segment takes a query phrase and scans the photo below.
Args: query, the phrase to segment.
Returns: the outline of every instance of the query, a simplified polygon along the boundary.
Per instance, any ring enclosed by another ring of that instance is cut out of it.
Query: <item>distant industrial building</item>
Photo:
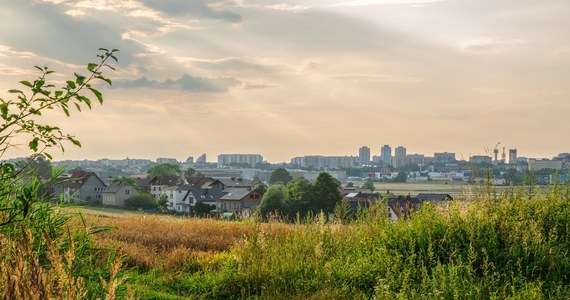
[[[366,146],[364,146],[359,149],[359,153],[358,162],[359,166],[369,165],[370,163],[370,154],[371,156],[370,148]]]
[[[223,167],[228,166],[232,164],[246,164],[254,168],[258,163],[263,163],[263,157],[258,154],[219,154],[218,157],[218,167]]]

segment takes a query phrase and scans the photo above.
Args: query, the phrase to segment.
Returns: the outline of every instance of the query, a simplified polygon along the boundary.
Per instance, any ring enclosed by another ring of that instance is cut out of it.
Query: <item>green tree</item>
[[[162,212],[166,212],[168,208],[167,209],[168,201],[168,196],[165,194],[160,194],[156,199],[157,208]],[[147,194],[148,194],[148,192],[144,193]]]
[[[393,182],[402,183],[407,181],[407,174],[404,172],[399,172],[395,178],[394,177]]]
[[[203,217],[207,216],[211,210],[212,210],[216,208],[215,205],[212,205],[206,204],[202,202],[197,202],[194,207],[194,211],[196,215]]]
[[[267,216],[269,213],[278,212],[283,213],[285,210],[285,204],[288,200],[288,196],[287,191],[284,185],[280,184],[275,184],[270,186],[267,191],[264,195],[259,206],[260,211],[263,216]]]
[[[148,209],[157,208],[158,205],[156,200],[152,195],[148,194],[139,194],[141,195],[134,196],[129,198],[125,200],[125,207],[131,209]]]
[[[304,177],[300,177],[290,182],[287,186],[288,200],[286,203],[286,207],[288,212],[288,215],[292,218],[298,214],[303,217],[306,216],[307,212],[311,209],[312,202],[314,202],[315,197],[313,185]]]
[[[82,145],[74,136],[64,133],[59,127],[41,122],[41,116],[51,110],[61,111],[68,117],[71,113],[70,107],[74,107],[79,111],[86,108],[90,109],[93,101],[87,96],[86,91],[96,97],[97,101],[102,104],[104,96],[92,85],[98,81],[102,81],[111,84],[111,80],[103,76],[103,69],[108,68],[115,69],[106,62],[110,59],[116,60],[115,54],[118,50],[110,50],[101,48],[98,56],[100,63],[89,63],[87,67],[88,75],[84,76],[76,73],[74,79],[65,81],[64,85],[59,88],[48,82],[48,78],[55,72],[45,67],[35,67],[40,73],[38,78],[33,81],[24,80],[19,82],[25,89],[12,89],[7,92],[14,95],[15,99],[8,99],[0,98],[0,117],[3,121],[0,125],[0,158],[7,150],[20,146],[21,141],[25,141],[26,146],[32,153],[31,160],[35,159],[42,153],[48,161],[53,157],[48,151],[54,148],[64,149],[64,144],[68,142],[77,146]],[[31,183],[22,183],[22,171],[17,171],[14,163],[0,162],[0,208],[0,225],[6,225],[16,221],[21,221],[34,211],[32,206],[40,200],[37,192],[43,183],[36,181],[37,186],[32,188]],[[19,141],[14,143],[14,138]],[[52,176],[51,180],[56,181]]]
[[[368,178],[363,185],[362,188],[367,189],[371,191],[374,191],[375,188],[373,180],[370,178]]]
[[[40,153],[41,154],[35,154],[29,157],[28,159],[18,162],[18,167],[22,172],[24,174],[29,177],[37,177],[45,180],[51,178],[52,174],[52,166],[50,161],[44,155]]]
[[[288,184],[292,179],[292,178],[288,171],[284,168],[277,168],[271,173],[269,181],[269,184],[275,184],[280,183],[284,185]]]
[[[329,174],[325,172],[321,172],[317,178],[314,184],[314,193],[315,201],[312,202],[312,207],[313,212],[317,212],[321,210],[326,213],[330,213],[333,212],[335,206],[338,202],[342,200],[342,196],[339,190],[340,184],[338,181]]]
[[[166,163],[162,164],[157,164],[150,168],[148,172],[148,173],[151,177],[158,176],[180,176],[182,173],[180,166],[180,165],[175,164]]]

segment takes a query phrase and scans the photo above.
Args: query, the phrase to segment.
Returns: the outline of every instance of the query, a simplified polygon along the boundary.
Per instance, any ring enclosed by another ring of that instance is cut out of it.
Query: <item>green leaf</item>
[[[32,139],[32,141],[30,141],[28,147],[29,145],[29,148],[35,152],[38,150],[38,144],[39,140],[36,136],[36,138]]]
[[[99,65],[94,63],[89,63],[87,69],[92,72],[94,72],[94,69]]]
[[[73,74],[76,76],[76,82],[78,85],[82,85],[84,82],[86,78],[85,76],[80,75],[76,73]]]
[[[8,103],[1,103],[0,105],[0,109],[1,115],[4,120],[6,120],[8,116]]]
[[[89,90],[90,90],[94,93],[98,100],[101,105],[103,102],[103,100],[102,93],[95,89],[90,87]]]
[[[62,96],[63,92],[64,91],[55,91],[55,97],[58,98]]]
[[[74,104],[79,112],[81,112],[81,106],[78,104],[80,103],[74,102]]]
[[[14,89],[12,89],[7,92],[12,93],[18,93],[22,94],[24,93],[20,90]]]
[[[68,118],[70,116],[69,109],[68,111],[67,107],[62,107],[62,109]]]
[[[31,83],[28,81],[27,81],[23,80],[25,81],[20,81],[20,83],[26,86],[31,88],[33,87],[32,83]]]
[[[108,52],[109,50],[105,48],[101,48],[97,49],[100,51],[104,51]]]
[[[69,137],[69,140],[75,145],[79,147],[81,147],[82,146],[80,142],[80,141],[77,140],[71,137]]]
[[[45,158],[48,158],[48,160],[53,160],[52,154],[51,156],[49,153],[44,152],[43,154],[47,157]]]
[[[67,85],[68,89],[75,89],[76,87],[76,86],[75,82],[69,80],[68,82],[67,80]]]

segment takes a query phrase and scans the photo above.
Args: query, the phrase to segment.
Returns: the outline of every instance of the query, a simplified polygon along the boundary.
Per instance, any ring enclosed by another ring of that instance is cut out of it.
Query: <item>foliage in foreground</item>
[[[142,298],[168,298],[178,296],[208,299],[231,299],[248,298],[281,299],[287,298],[320,299],[372,298],[383,299],[481,299],[500,298],[519,299],[570,298],[570,287],[567,283],[570,275],[570,199],[568,191],[556,187],[547,194],[528,199],[522,191],[510,191],[498,197],[481,196],[473,203],[455,202],[443,212],[438,207],[428,206],[410,220],[394,223],[385,217],[385,206],[379,205],[350,225],[324,223],[322,216],[306,224],[291,225],[281,224],[252,224],[253,229],[242,242],[233,247],[229,252],[217,252],[207,256],[189,256],[170,269],[166,266],[148,272],[131,269],[131,283]]]

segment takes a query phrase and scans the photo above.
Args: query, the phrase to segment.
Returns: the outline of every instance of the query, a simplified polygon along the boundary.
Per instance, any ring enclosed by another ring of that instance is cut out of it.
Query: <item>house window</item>
[[[255,194],[255,199],[259,199],[260,195],[259,194]]]
[[[98,199],[102,196],[100,195],[97,195],[95,196],[97,200]]]
[[[125,189],[125,194],[128,194],[126,195],[130,194],[130,190],[128,188],[126,191]]]
[[[154,186],[153,189],[153,191],[156,191],[156,186]]]
[[[158,190],[161,191],[161,186],[160,187],[159,185]]]
[[[173,199],[173,194],[170,194],[170,199]]]

